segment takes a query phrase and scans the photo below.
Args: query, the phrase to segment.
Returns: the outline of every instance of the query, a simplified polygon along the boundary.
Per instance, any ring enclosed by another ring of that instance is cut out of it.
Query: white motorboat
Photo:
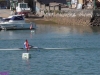
[[[35,29],[36,28],[36,24],[34,23],[27,23],[25,22],[25,18],[21,15],[13,15],[11,16],[7,17],[9,18],[5,18],[1,19],[0,24],[0,29],[3,30],[20,30],[31,29]]]

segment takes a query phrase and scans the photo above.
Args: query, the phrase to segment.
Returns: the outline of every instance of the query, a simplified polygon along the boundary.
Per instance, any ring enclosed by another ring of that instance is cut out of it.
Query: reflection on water
[[[85,26],[69,26],[55,25],[38,25],[38,28],[35,30],[17,30],[13,31],[9,30],[10,31],[1,30],[0,33],[0,39],[16,39],[23,38],[21,39],[28,38],[33,38],[35,34],[39,35],[48,34],[55,33],[60,35],[61,34],[66,34],[64,35],[73,34],[86,34],[84,33],[88,34],[86,33],[92,33],[96,32],[100,33],[100,27]],[[4,37],[7,36],[9,37]],[[24,36],[21,36],[22,35]]]
[[[85,26],[67,26],[57,25],[59,26],[55,25],[38,25],[38,28],[35,30],[30,31],[32,30],[20,30],[10,31],[12,30],[6,31],[4,30],[0,31],[0,39],[16,39],[23,38],[21,39],[28,38],[33,38],[35,34],[38,35],[49,34],[47,35],[54,33],[59,34],[60,36],[60,34],[64,35],[65,33],[65,35],[78,34],[86,34],[84,33],[88,34],[86,33],[91,33],[91,34],[95,32],[100,33],[100,27]]]
[[[36,32],[42,34],[40,33],[45,33],[52,32],[50,33],[55,32],[61,34],[59,33],[63,34],[61,33],[67,33],[65,34],[69,33],[67,34],[72,33],[78,33],[82,34],[85,33],[89,33],[100,32],[100,27],[86,26],[67,26],[57,25],[59,26],[55,25],[57,26],[49,25],[38,25],[38,28],[40,29],[36,30]]]
[[[91,26],[92,32],[96,32],[100,33],[100,26]]]

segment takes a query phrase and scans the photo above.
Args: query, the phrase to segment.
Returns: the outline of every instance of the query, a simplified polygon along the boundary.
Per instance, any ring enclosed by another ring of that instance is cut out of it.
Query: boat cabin
[[[12,15],[14,16],[10,16],[7,18],[2,19],[3,22],[12,20],[13,21],[20,21],[24,20],[24,17],[21,15]]]

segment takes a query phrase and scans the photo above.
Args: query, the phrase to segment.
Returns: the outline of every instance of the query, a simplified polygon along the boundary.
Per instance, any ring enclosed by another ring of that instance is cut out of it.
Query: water
[[[17,51],[19,50],[11,51],[6,51],[0,50],[0,72],[9,72],[9,75],[99,75],[100,73],[100,69],[99,71],[100,65],[100,38],[100,27],[79,26],[62,26],[44,25],[38,25],[38,29],[32,32],[30,30],[26,30],[8,31],[0,31],[0,49],[9,48],[18,48],[23,47],[23,43],[27,38],[30,44],[38,47],[47,48],[68,48],[66,49],[54,49],[48,50],[44,49],[30,50],[29,53],[31,53],[32,58],[28,60],[23,60],[22,57],[22,53],[27,51],[25,50]]]

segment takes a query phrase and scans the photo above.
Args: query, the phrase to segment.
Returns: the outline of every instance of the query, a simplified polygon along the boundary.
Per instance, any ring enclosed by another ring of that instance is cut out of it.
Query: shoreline
[[[32,14],[28,17],[30,18],[25,18],[25,21],[28,22],[33,22],[37,24],[45,24],[49,25],[47,24],[60,25],[90,25],[90,21],[92,17],[90,17],[94,14],[92,14],[93,10],[81,10],[83,11],[79,10],[68,10],[67,12],[61,13],[57,13],[52,15],[51,13],[48,13],[43,16],[45,17],[42,17],[36,16]],[[0,17],[4,17],[4,18],[9,16],[10,14],[11,16],[11,11],[8,9],[4,9],[0,10]]]
[[[31,23],[29,22],[33,22],[37,24],[50,24],[57,25],[57,23],[49,20],[45,20],[44,18],[34,18],[36,19],[32,18],[26,18],[26,20],[25,18],[26,22]]]
[[[43,13],[43,17],[38,16],[30,15],[30,18],[27,19],[26,17],[26,20],[28,22],[34,22],[38,24],[52,24],[56,25],[54,24],[61,25],[91,25],[91,23],[90,22],[93,15],[93,12],[95,11],[91,10],[76,10],[72,9],[74,10],[68,10],[64,12],[54,13],[56,12],[52,13],[48,12],[44,14]]]
[[[72,18],[74,17],[70,18],[72,17],[68,18],[66,17],[62,17],[56,18],[58,17],[51,17],[53,18],[49,17],[47,18],[28,18],[24,19],[27,21],[25,22],[31,23],[29,22],[33,22],[37,24],[44,24],[49,25],[47,24],[58,25],[67,25],[65,26],[70,25],[84,25],[89,26],[90,24],[90,19],[92,18],[88,17],[78,17]]]

